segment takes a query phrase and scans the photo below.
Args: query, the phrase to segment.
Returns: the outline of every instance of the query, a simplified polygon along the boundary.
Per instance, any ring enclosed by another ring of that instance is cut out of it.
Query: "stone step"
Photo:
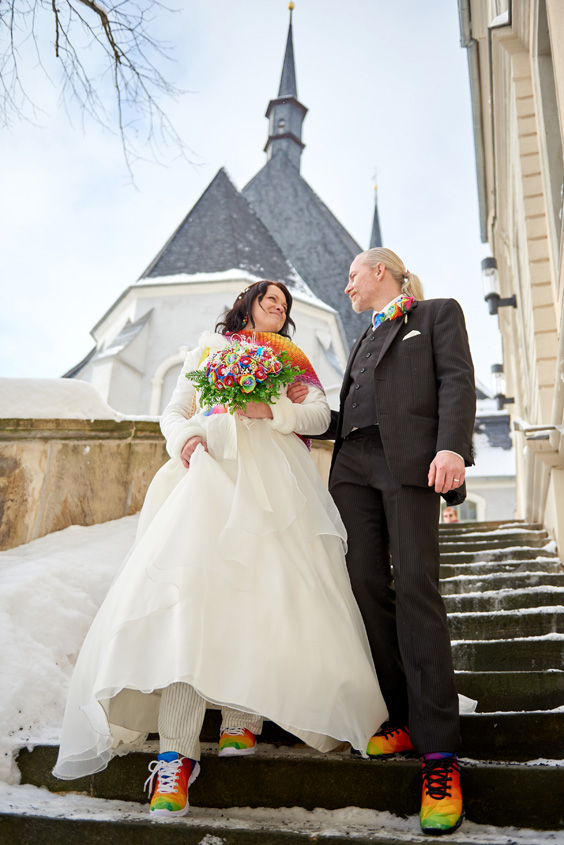
[[[439,531],[439,543],[485,542],[490,541],[495,542],[499,540],[515,541],[516,544],[523,543],[526,545],[531,541],[541,541],[547,544],[551,538],[546,530],[532,530],[532,531],[513,529],[509,529],[493,532],[460,530]]]
[[[331,810],[353,806],[383,811],[402,816],[418,813],[420,797],[420,764],[418,760],[363,761],[346,754],[319,755],[305,750],[260,751],[255,757],[222,759],[209,749],[202,756],[202,773],[190,790],[191,806],[196,807],[222,808],[233,807],[300,807],[309,810],[319,807]],[[564,807],[559,797],[564,793],[564,765],[482,764],[470,762],[464,765],[463,782],[467,818],[475,823],[541,829],[561,829],[564,825]],[[55,792],[81,792],[94,797],[142,802],[148,764],[155,754],[139,752],[114,759],[106,771],[75,781],[58,781],[49,774],[57,753],[54,747],[38,747],[31,752],[23,751],[19,759],[23,782],[44,786]]]
[[[550,710],[560,707],[564,704],[564,670],[560,669],[539,671],[502,671],[480,672],[462,671],[456,672],[456,684],[458,692],[478,701],[478,713],[502,711],[517,711]],[[548,756],[552,757],[555,752],[551,751]]]
[[[330,821],[320,825],[312,821],[310,830],[288,830],[295,824],[281,819],[270,822],[263,820],[253,822],[253,811],[247,811],[250,822],[240,821],[240,812],[231,813],[219,808],[212,814],[193,807],[188,816],[178,820],[153,821],[149,818],[147,805],[121,803],[125,816],[135,815],[135,819],[119,821],[105,819],[105,801],[92,798],[85,800],[84,805],[89,818],[65,818],[65,798],[60,796],[59,818],[34,815],[21,815],[14,812],[0,813],[0,841],[9,845],[93,845],[309,845],[317,840],[318,827],[325,845],[350,845],[351,839],[347,832],[330,832],[326,834],[323,829]],[[397,845],[398,839],[394,836],[371,834],[365,824],[365,835],[354,833],[354,845]],[[488,825],[489,835],[477,839],[474,831],[470,840],[457,833],[457,845],[491,845],[491,829]],[[290,809],[283,814],[290,818],[296,810]],[[357,815],[366,815],[366,811],[357,811]],[[536,845],[535,840],[530,839],[531,845]],[[416,831],[414,822],[410,827]],[[347,816],[353,815],[349,809]],[[398,819],[398,827],[403,820]]]
[[[549,634],[564,634],[564,606],[559,605],[555,607],[477,612],[455,612],[448,615],[449,628],[452,640],[496,640],[548,635]]]
[[[479,540],[475,538],[467,538],[459,538],[461,539],[450,541],[441,540],[440,545],[441,554],[454,553],[461,552],[494,551],[511,548],[536,549],[542,549],[548,546],[548,551],[552,551],[554,547],[546,538],[532,539],[522,539],[488,538],[484,540]]]
[[[453,641],[452,646],[453,659],[455,670],[468,672],[515,671],[537,671],[562,668],[564,664],[564,635],[553,634],[543,638],[532,637],[527,639],[471,641]]]
[[[485,759],[491,761],[522,761],[545,757],[555,759],[564,759],[564,721],[560,712],[500,713],[503,708],[497,705],[495,713],[480,712],[461,716],[462,755],[477,760]],[[305,748],[302,742],[272,722],[265,721],[259,744],[280,748]],[[218,738],[221,718],[219,711],[208,710],[201,735],[201,741],[214,748]],[[457,687],[459,691],[478,701],[478,711],[484,710],[480,696],[481,690],[476,682],[465,676],[461,685],[457,674]],[[559,705],[564,700],[560,692]],[[522,678],[521,684],[526,684]]]
[[[539,608],[564,604],[564,587],[554,587],[542,586],[523,589],[502,588],[497,590],[446,595],[444,599],[447,612],[486,612],[524,608]]]
[[[503,521],[462,522],[451,524],[439,524],[439,531],[440,535],[444,534],[469,533],[493,533],[513,531],[541,532],[545,532],[544,526],[540,523],[529,523],[519,520]]]
[[[518,546],[514,546],[508,548],[488,551],[488,550],[473,552],[449,552],[441,555],[441,564],[451,564],[470,563],[516,561],[527,561],[536,560],[547,561],[552,560],[559,561],[557,554],[552,551],[544,549],[531,549]]]
[[[440,584],[441,593],[445,597],[451,595],[461,595],[465,593],[488,592],[493,590],[538,588],[544,586],[551,588],[564,587],[564,571],[531,570],[528,566],[526,570],[518,569],[504,573],[492,571],[477,574],[473,574],[471,570],[466,570],[458,575],[442,578]]]
[[[564,570],[559,560],[544,559],[524,560],[512,560],[489,562],[473,562],[447,563],[441,562],[440,569],[440,580],[461,575],[486,575],[519,572],[552,572],[564,574]]]

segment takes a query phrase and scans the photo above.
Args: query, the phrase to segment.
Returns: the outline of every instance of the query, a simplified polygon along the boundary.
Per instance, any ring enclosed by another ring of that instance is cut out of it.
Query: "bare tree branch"
[[[161,104],[161,99],[174,97],[182,93],[168,80],[160,68],[169,57],[169,48],[159,41],[155,33],[157,16],[170,14],[174,11],[157,0],[125,0],[104,4],[96,0],[0,0],[0,125],[10,126],[17,120],[35,118],[39,109],[28,96],[30,68],[39,66],[47,78],[60,88],[61,98],[70,117],[76,112],[84,118],[88,117],[119,133],[127,166],[131,174],[134,161],[148,154],[159,162],[165,147],[184,154],[186,148]],[[58,72],[61,80],[53,82]]]

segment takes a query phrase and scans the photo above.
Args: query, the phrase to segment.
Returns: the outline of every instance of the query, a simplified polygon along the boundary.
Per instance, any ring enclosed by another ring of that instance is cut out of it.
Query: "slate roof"
[[[349,299],[343,292],[347,283],[350,264],[361,248],[307,183],[286,155],[279,154],[272,157],[242,191],[283,251],[316,296],[337,310],[340,315],[349,345],[365,330],[369,322],[369,314],[358,315],[352,310]]]
[[[493,448],[499,448],[503,450],[511,450],[513,446],[510,434],[510,419],[508,414],[489,415],[485,414],[476,418],[474,428],[474,433],[486,435],[489,446]]]
[[[241,269],[259,277],[281,281],[288,284],[289,288],[301,287],[301,281],[295,270],[269,232],[247,201],[234,186],[222,168],[166,244],[144,272],[138,281],[146,281],[152,278],[180,274],[214,273],[234,269]]]

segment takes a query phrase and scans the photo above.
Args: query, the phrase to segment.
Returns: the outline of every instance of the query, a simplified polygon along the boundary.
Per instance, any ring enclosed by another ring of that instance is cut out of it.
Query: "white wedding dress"
[[[121,753],[149,732],[156,732],[161,690],[175,681],[191,684],[206,701],[259,715],[274,721],[319,750],[329,750],[345,740],[361,751],[387,716],[361,616],[352,593],[344,558],[346,535],[339,514],[302,441],[292,432],[318,434],[327,428],[330,410],[321,391],[312,387],[303,405],[294,405],[283,395],[273,406],[273,420],[242,420],[229,414],[189,416],[195,390],[183,373],[198,367],[207,350],[223,346],[226,338],[208,334],[187,358],[176,389],[161,422],[171,460],[157,473],[146,496],[135,544],[115,578],[83,644],[70,685],[55,776],[68,780],[102,770],[117,750]],[[184,442],[196,433],[206,438],[209,454],[198,446],[187,471],[178,458]]]

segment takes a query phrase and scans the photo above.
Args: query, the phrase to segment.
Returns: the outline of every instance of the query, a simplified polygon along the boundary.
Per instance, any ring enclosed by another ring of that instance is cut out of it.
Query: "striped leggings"
[[[205,716],[206,702],[189,684],[179,682],[170,685],[162,691],[158,725],[160,740],[160,753],[174,751],[195,760],[200,760],[200,745],[199,738]],[[229,708],[223,706],[221,730],[237,727],[246,728],[254,734],[261,734],[263,720],[262,717]]]

